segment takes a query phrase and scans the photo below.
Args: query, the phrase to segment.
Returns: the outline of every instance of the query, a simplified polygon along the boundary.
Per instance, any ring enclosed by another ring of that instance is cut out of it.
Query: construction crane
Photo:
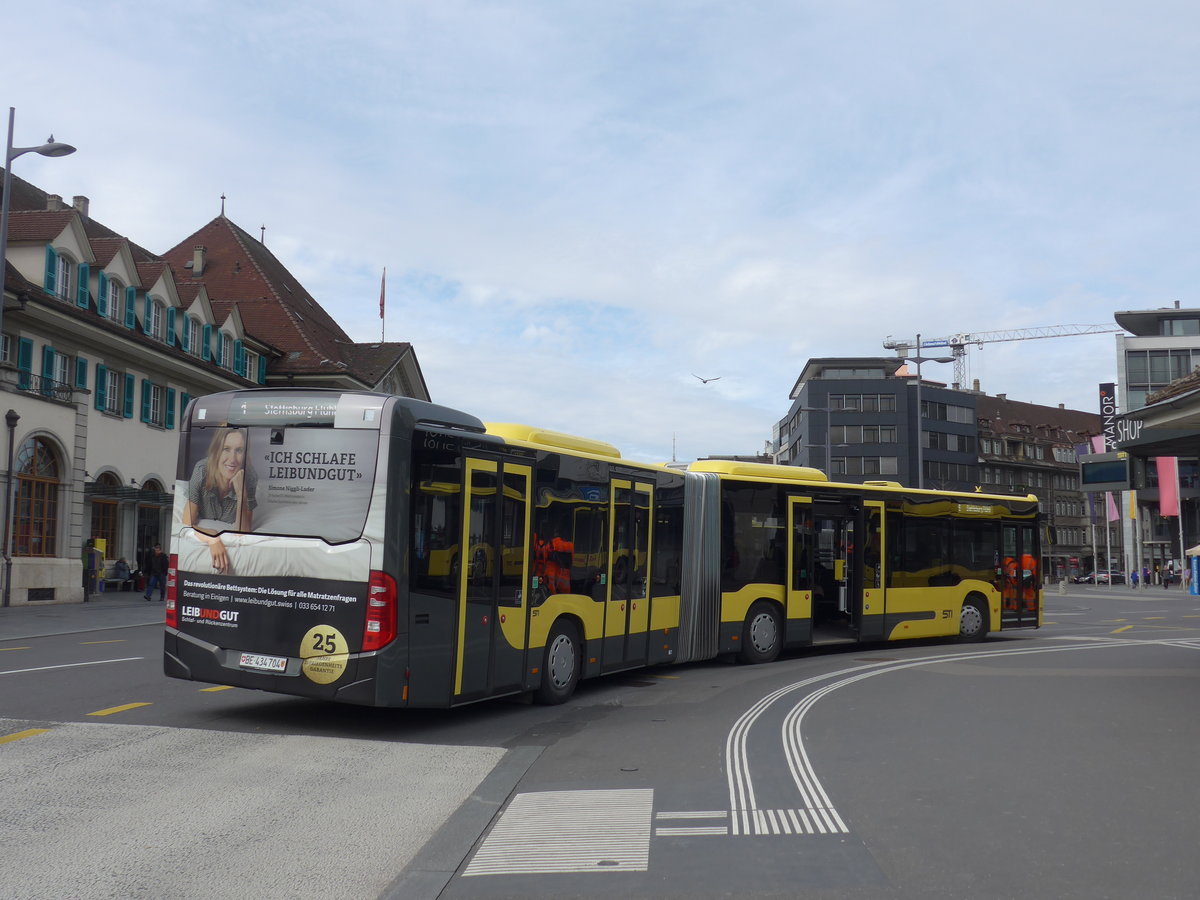
[[[956,334],[947,337],[923,339],[919,342],[921,351],[931,348],[949,348],[954,361],[954,389],[961,389],[966,379],[966,359],[968,347],[972,345],[981,347],[986,343],[1018,341],[1059,337],[1121,332],[1126,330],[1117,325],[1087,325],[1069,324],[1064,325]],[[897,350],[897,356],[907,356],[909,349],[916,349],[917,339],[894,339],[889,335],[883,343],[883,348]]]

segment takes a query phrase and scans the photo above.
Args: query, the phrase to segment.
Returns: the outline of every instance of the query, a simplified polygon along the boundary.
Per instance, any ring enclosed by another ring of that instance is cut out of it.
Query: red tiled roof
[[[355,344],[328,313],[261,241],[257,240],[226,217],[220,215],[162,255],[176,272],[191,272],[178,280],[205,286],[217,321],[223,321],[236,305],[247,333],[279,349],[284,355],[269,367],[272,374],[326,374],[341,370],[372,386],[411,349],[403,343]],[[185,267],[185,263],[192,263],[196,246],[205,247],[203,270],[198,274]]]
[[[57,211],[30,211],[22,210],[10,211],[8,239],[10,243],[25,241],[47,242],[59,236],[77,214],[73,208]]]

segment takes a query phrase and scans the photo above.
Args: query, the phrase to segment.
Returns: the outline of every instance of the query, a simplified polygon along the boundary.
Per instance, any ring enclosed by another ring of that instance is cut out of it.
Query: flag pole
[[[381,282],[380,305],[381,331],[381,342],[386,342],[385,331],[385,302],[386,280],[386,267],[384,267]]]

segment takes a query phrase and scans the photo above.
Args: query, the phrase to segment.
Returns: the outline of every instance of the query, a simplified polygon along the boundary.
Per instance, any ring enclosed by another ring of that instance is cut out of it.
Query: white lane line
[[[464,876],[484,875],[646,871],[648,867],[653,798],[652,789],[533,792],[516,795],[465,870]]]
[[[728,826],[657,826],[655,830],[655,837],[710,836],[727,836],[729,832]]]
[[[655,819],[681,819],[704,818],[727,818],[730,813],[726,810],[713,810],[711,811],[663,811],[655,814]]]
[[[145,657],[133,657],[126,658],[77,663],[38,667],[4,671],[0,671],[0,675],[18,674],[25,673],[86,666],[142,660]]]

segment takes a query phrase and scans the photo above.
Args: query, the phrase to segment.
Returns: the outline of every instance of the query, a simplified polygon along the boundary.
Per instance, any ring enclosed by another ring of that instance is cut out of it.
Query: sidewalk
[[[37,637],[145,625],[163,625],[166,605],[156,599],[148,602],[144,600],[140,591],[124,592],[110,592],[95,594],[88,603],[70,604],[30,604],[5,608],[0,606],[0,642],[29,639]]]

